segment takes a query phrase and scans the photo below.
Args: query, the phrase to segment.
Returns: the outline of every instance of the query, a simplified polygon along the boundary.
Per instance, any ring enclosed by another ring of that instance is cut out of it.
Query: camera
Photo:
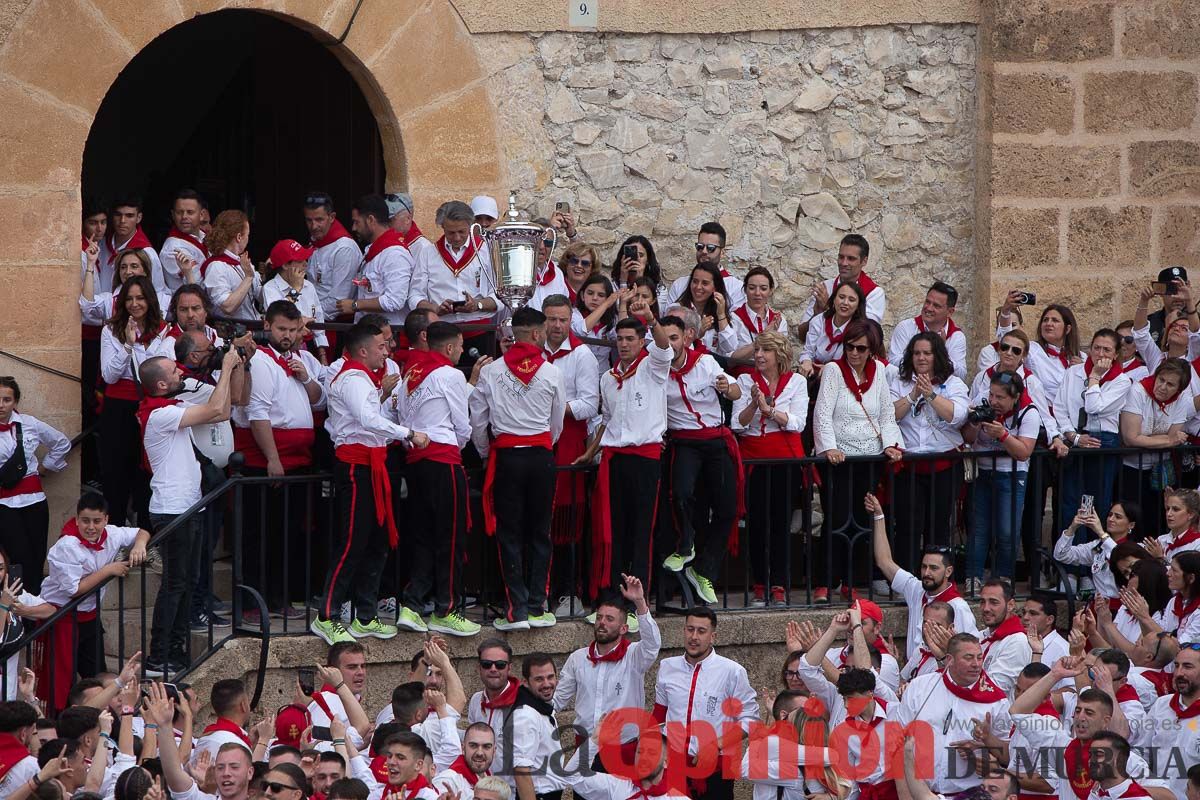
[[[1023,291],[1018,293],[1017,304],[1020,305],[1025,305],[1029,306],[1036,305],[1036,293]]]
[[[995,410],[986,399],[977,405],[969,408],[967,418],[967,422],[977,424],[987,422],[994,422],[997,416]]]
[[[213,351],[208,363],[204,366],[204,370],[211,373],[220,369],[225,355],[233,346],[233,340],[245,336],[249,331],[242,323],[225,323],[217,327],[218,333],[224,342]],[[236,348],[239,355],[244,360],[247,356],[246,349],[238,345]]]

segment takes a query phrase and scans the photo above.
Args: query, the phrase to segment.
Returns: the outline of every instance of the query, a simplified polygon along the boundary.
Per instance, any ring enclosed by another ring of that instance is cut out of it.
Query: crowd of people
[[[640,579],[626,573],[596,604],[591,640],[558,663],[548,653],[529,652],[518,667],[508,640],[484,637],[476,648],[479,691],[468,696],[445,638],[429,636],[410,658],[408,679],[392,687],[386,705],[368,708],[365,697],[382,693],[369,682],[368,652],[359,641],[333,643],[323,664],[298,669],[287,706],[255,714],[245,685],[234,677],[216,681],[208,699],[215,721],[197,726],[199,697],[187,684],[139,683],[140,653],[116,673],[76,682],[56,720],[38,717],[38,680],[25,676],[19,698],[0,703],[0,795],[11,800],[169,800],[475,800],[560,800],[565,789],[589,800],[674,797],[732,800],[737,781],[749,782],[756,800],[879,800],[996,800],[1144,798],[1172,800],[1200,798],[1200,645],[1151,627],[1131,642],[1116,631],[1106,603],[1079,611],[1064,638],[1054,600],[1032,595],[1019,609],[1010,582],[992,578],[983,584],[977,618],[959,592],[954,567],[942,550],[927,548],[916,576],[892,561],[878,500],[869,494],[879,567],[907,605],[908,629],[903,650],[884,636],[884,609],[870,600],[855,600],[821,629],[810,621],[786,623],[778,685],[754,689],[745,665],[717,651],[720,616],[701,605],[676,618],[683,652],[662,658],[662,636]],[[770,645],[724,652],[771,660]],[[1148,619],[1136,590],[1126,589],[1125,606]],[[632,641],[629,620],[636,620],[640,634]]]

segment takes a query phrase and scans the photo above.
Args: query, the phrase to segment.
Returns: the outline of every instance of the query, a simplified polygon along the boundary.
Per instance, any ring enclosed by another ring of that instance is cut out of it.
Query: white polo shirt
[[[251,380],[249,401],[244,408],[234,408],[234,419],[240,427],[248,427],[251,421],[269,421],[272,428],[289,430],[298,429],[311,429],[313,425],[313,409],[323,409],[326,404],[326,394],[318,379],[323,368],[310,352],[303,350],[281,354],[268,344],[259,347],[249,361]],[[273,359],[272,355],[285,360],[299,359],[303,364],[310,380],[321,390],[317,403],[311,403],[304,384]]]
[[[671,430],[697,430],[701,428],[714,428],[722,425],[723,414],[715,384],[719,377],[724,376],[731,386],[737,379],[726,373],[712,356],[703,353],[697,358],[693,367],[683,375],[672,368],[667,383],[667,427]]]
[[[577,420],[586,421],[596,416],[599,410],[599,366],[589,348],[581,343],[576,347],[572,347],[571,337],[567,336],[554,353],[544,351],[545,358],[561,370],[568,409],[572,417]]]
[[[406,378],[401,380],[385,404],[385,410],[396,422],[408,428],[426,433],[432,442],[449,445],[461,449],[470,441],[471,428],[468,401],[473,389],[460,370],[453,366],[445,365],[431,371],[413,391],[409,391]]]
[[[223,256],[239,262],[237,266],[226,261],[214,259],[205,268],[204,283],[215,306],[221,306],[240,285],[246,276],[240,263],[240,256],[226,249]],[[254,303],[262,291],[262,281],[257,271],[251,268],[252,282],[241,302],[228,316],[240,319],[257,319],[261,317]]]
[[[206,251],[188,239],[181,236],[169,235],[165,240],[159,252],[159,256],[164,278],[164,287],[167,293],[171,294],[183,285],[183,281],[176,253],[182,252],[193,260],[197,270],[207,257]],[[191,238],[203,244],[205,236],[203,231],[197,231]]]
[[[554,364],[542,363],[528,383],[524,383],[510,371],[505,361],[501,358],[485,366],[481,371],[476,387],[469,400],[473,441],[480,456],[486,458],[490,448],[490,433],[496,435],[503,433],[524,436],[533,436],[550,431],[552,443],[557,441],[562,431],[566,402],[562,373]]]
[[[338,315],[337,300],[354,298],[354,282],[362,257],[362,252],[353,237],[346,234],[321,247],[317,247],[308,260],[307,278],[315,286],[320,303],[326,318],[332,318]]]
[[[396,233],[390,230],[369,247],[359,268],[355,296],[357,300],[376,299],[393,329],[402,326],[409,309],[409,296],[414,267],[412,255]],[[366,312],[360,311],[356,319],[360,319]]]
[[[1132,382],[1127,375],[1121,374],[1105,383],[1094,386],[1088,386],[1088,376],[1084,374],[1085,365],[1074,365],[1065,372],[1053,402],[1054,415],[1061,431],[1083,434],[1099,432],[1119,433],[1119,416]],[[1085,429],[1078,431],[1079,413],[1081,409],[1087,413],[1087,424]]]

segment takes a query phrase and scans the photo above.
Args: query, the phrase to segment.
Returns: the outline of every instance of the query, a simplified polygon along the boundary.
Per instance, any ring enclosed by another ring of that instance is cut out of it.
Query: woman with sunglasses
[[[865,294],[857,283],[846,283],[838,286],[828,307],[809,324],[797,371],[806,377],[812,376],[826,364],[842,357],[842,347],[846,326],[853,321],[866,318]]]
[[[1023,315],[1020,309],[1020,302],[1025,293],[1017,291],[1010,291],[1004,303],[997,308],[996,321],[995,339],[981,349],[977,358],[977,372],[981,372],[997,363],[999,352],[999,345],[1003,336],[1010,331],[1022,329],[1024,322]]]
[[[892,545],[902,563],[919,563],[922,544],[950,545],[962,471],[961,461],[952,457],[963,444],[961,428],[968,414],[968,391],[964,382],[953,374],[954,366],[942,336],[930,330],[914,336],[907,345],[896,378],[890,383],[895,414],[909,454],[946,454],[949,458],[905,463],[893,480],[895,506],[896,538]],[[889,592],[891,587],[884,581],[881,593]]]
[[[560,264],[562,268],[568,296],[572,303],[576,303],[580,292],[588,278],[599,273],[599,260],[597,250],[592,246],[582,242],[577,242],[567,247],[563,254]]]
[[[1136,382],[1148,376],[1150,372],[1144,360],[1138,353],[1136,344],[1133,334],[1134,320],[1124,320],[1115,328],[1122,339],[1118,357],[1123,372],[1130,377],[1131,381]]]
[[[733,324],[730,298],[724,278],[717,267],[707,263],[699,263],[692,270],[687,288],[677,300],[677,305],[694,310],[701,317],[700,343],[717,354],[729,356],[737,347],[737,331]]]
[[[884,364],[871,354],[882,351],[883,341],[878,325],[871,320],[863,319],[846,326],[843,357],[823,367],[818,395],[813,417],[815,453],[826,457],[830,466],[823,471],[823,505],[827,525],[821,537],[821,553],[813,570],[831,579],[846,576],[847,556],[855,539],[872,534],[871,520],[863,506],[863,495],[873,490],[884,470],[878,462],[857,461],[846,464],[846,456],[885,455],[892,463],[900,460],[905,442],[897,422]],[[865,580],[870,572],[864,558],[855,563],[854,576]],[[829,602],[828,586],[819,586],[814,593],[814,602]],[[859,546],[858,551],[864,556],[866,548]]]
[[[1122,445],[1152,452],[1135,453],[1124,456],[1120,482],[1121,497],[1144,503],[1148,502],[1159,511],[1149,515],[1143,528],[1143,534],[1156,538],[1162,533],[1164,520],[1161,503],[1154,502],[1161,491],[1176,482],[1173,462],[1169,450],[1187,443],[1189,437],[1183,429],[1187,419],[1195,413],[1192,395],[1187,390],[1193,371],[1189,364],[1180,359],[1168,359],[1159,364],[1154,373],[1131,386],[1120,414],[1120,430]]]
[[[1071,566],[1089,567],[1097,597],[1108,601],[1114,612],[1119,604],[1119,584],[1113,573],[1110,557],[1122,543],[1126,542],[1137,527],[1141,508],[1133,501],[1118,501],[1112,505],[1104,526],[1095,511],[1077,513],[1072,522],[1054,542],[1053,557],[1060,563]],[[1076,531],[1083,526],[1089,528],[1097,535],[1099,541],[1073,544]]]
[[[1023,508],[1028,467],[1041,423],[1039,414],[1025,390],[1023,380],[1014,372],[1002,371],[992,375],[987,398],[995,415],[992,421],[969,421],[961,428],[964,440],[972,445],[972,450],[983,455],[976,460],[977,476],[973,484],[971,521],[966,573],[968,592],[977,593],[982,586],[985,560],[994,546],[992,577],[1012,579],[1014,575],[1017,533]]]

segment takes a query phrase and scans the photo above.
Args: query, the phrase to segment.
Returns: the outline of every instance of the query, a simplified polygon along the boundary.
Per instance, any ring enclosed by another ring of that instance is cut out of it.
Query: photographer
[[[140,378],[146,396],[140,404],[137,414],[142,430],[145,455],[152,472],[149,510],[154,527],[161,529],[201,500],[201,465],[197,459],[189,428],[229,420],[231,404],[230,386],[232,375],[244,368],[243,356],[234,348],[223,355],[221,374],[207,402],[195,405],[182,402],[176,397],[184,388],[182,372],[173,360],[161,357],[151,358],[141,365]],[[162,583],[155,603],[150,656],[146,665],[146,675],[155,677],[183,669],[184,648],[187,637],[194,572],[204,538],[201,515],[192,515],[186,519],[186,530],[178,531],[161,543],[163,570]]]
[[[991,576],[1011,578],[1014,570],[1017,531],[1023,507],[1028,464],[1041,424],[1040,415],[1026,392],[1023,380],[1015,372],[1003,371],[992,376],[986,404],[978,405],[970,410],[961,434],[975,452],[991,454],[977,459],[977,476],[974,483],[973,505],[967,563],[967,587],[977,594],[981,587],[985,559],[993,544],[997,548]]]

